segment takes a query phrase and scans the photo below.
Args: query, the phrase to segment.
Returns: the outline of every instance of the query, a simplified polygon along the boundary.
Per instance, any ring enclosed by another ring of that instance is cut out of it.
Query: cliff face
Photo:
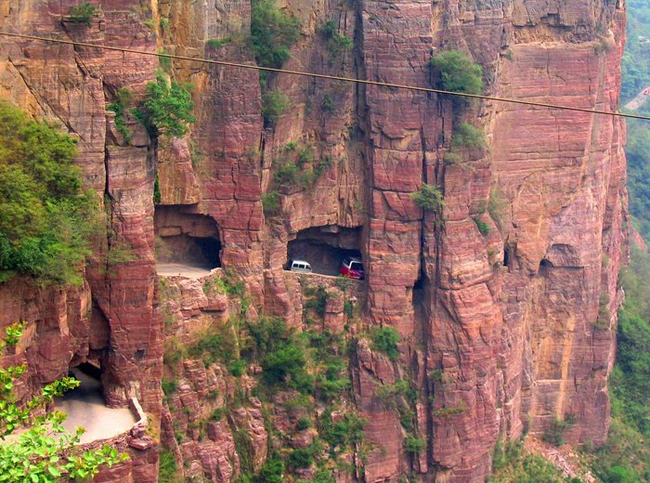
[[[351,331],[359,342],[348,366],[353,389],[347,403],[366,419],[367,452],[349,456],[370,482],[411,474],[434,481],[483,481],[490,470],[490,453],[498,438],[517,438],[525,428],[539,434],[557,417],[575,416],[577,422],[566,435],[570,442],[603,442],[608,431],[609,405],[606,383],[613,360],[615,314],[621,298],[616,283],[626,244],[624,125],[617,118],[492,102],[459,105],[435,95],[280,75],[269,76],[265,90],[285,93],[292,104],[272,127],[264,127],[258,73],[173,60],[171,76],[193,84],[197,120],[186,139],[152,140],[134,120],[130,142],[122,139],[106,106],[123,86],[139,97],[159,66],[153,58],[92,49],[0,38],[0,94],[37,116],[56,120],[80,139],[78,163],[89,186],[105,196],[111,231],[87,270],[88,285],[79,290],[35,290],[22,280],[0,286],[0,315],[3,327],[18,318],[30,321],[34,335],[27,350],[32,385],[52,380],[85,358],[100,360],[108,403],[119,405],[135,394],[148,412],[162,417],[162,440],[186,466],[185,475],[205,473],[214,481],[226,481],[241,470],[236,438],[243,429],[253,439],[253,469],[263,465],[268,437],[264,409],[256,398],[245,401],[227,424],[214,420],[202,434],[199,423],[242,388],[254,388],[254,366],[237,386],[224,367],[190,359],[168,366],[179,387],[163,406],[161,388],[163,343],[190,346],[204,330],[242,312],[240,293],[214,294],[202,282],[174,278],[155,285],[154,236],[193,232],[186,221],[204,214],[216,223],[223,268],[246,282],[246,318],[276,314],[301,330],[306,322],[304,285],[282,269],[288,251],[331,259],[322,246],[362,253],[367,280],[355,289],[358,308]],[[487,94],[605,110],[617,109],[624,30],[624,4],[602,0],[553,2],[507,1],[471,5],[453,0],[358,1],[348,2],[289,0],[284,6],[301,20],[301,35],[285,68],[431,87],[430,56],[446,47],[466,51],[483,66]],[[0,1],[0,29],[156,51],[254,63],[246,40],[250,27],[250,2],[133,2],[105,0],[89,28],[65,20],[74,1]],[[412,436],[427,442],[415,455],[405,447],[406,430],[398,412],[377,396],[377,388],[407,379],[415,390]],[[308,186],[277,187],[275,174],[295,145],[328,162]],[[488,148],[469,150],[465,163],[444,163],[454,122],[468,120],[485,130]],[[401,336],[399,358],[393,361],[373,349],[365,334],[375,326],[395,327]],[[322,323],[336,333],[352,322],[338,288],[331,288]],[[421,210],[411,197],[424,183],[440,185],[446,202],[441,217]],[[343,36],[354,39],[354,49],[335,50],[322,29],[329,19]],[[277,412],[272,423],[293,434],[295,448],[311,444],[286,426],[297,415]],[[264,215],[262,193],[279,192],[281,216]],[[165,222],[154,229],[154,170],[158,177]],[[153,481],[149,461],[134,466],[133,481]],[[134,257],[112,265],[110,252],[126,245]],[[337,475],[339,482],[361,478],[360,471]],[[208,39],[232,39],[216,48]]]

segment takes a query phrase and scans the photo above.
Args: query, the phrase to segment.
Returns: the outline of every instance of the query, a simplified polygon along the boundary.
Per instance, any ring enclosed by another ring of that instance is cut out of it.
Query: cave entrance
[[[77,427],[83,427],[86,431],[81,437],[82,444],[113,437],[130,430],[137,420],[129,408],[110,408],[106,406],[101,379],[102,368],[99,360],[90,360],[69,369],[69,375],[82,383],[75,389],[66,393],[63,397],[56,399],[54,405],[56,410],[66,413],[67,417],[63,424],[67,431],[74,433]]]
[[[298,231],[295,239],[289,242],[287,248],[288,260],[304,260],[310,264],[314,273],[333,276],[339,275],[339,271],[343,260],[347,258],[362,259],[362,255],[360,250],[361,228],[346,228],[335,225],[330,225]]]
[[[210,216],[186,212],[187,207],[181,206],[157,206],[154,218],[154,226],[156,238],[155,254],[159,275],[178,275],[191,277],[207,275],[212,269],[220,267],[222,246],[217,224]]]

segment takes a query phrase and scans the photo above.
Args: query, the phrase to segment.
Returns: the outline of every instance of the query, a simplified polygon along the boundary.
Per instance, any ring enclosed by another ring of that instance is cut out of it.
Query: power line
[[[543,103],[516,99],[448,91],[439,89],[351,78],[309,72],[259,66],[226,61],[192,57],[156,52],[151,52],[121,47],[115,47],[90,43],[5,32],[0,32],[0,36],[10,37],[99,49],[188,61],[253,70],[263,71],[346,82],[367,85],[416,91],[468,98],[486,100],[562,110],[645,120],[650,120],[650,116],[645,116],[634,114]]]

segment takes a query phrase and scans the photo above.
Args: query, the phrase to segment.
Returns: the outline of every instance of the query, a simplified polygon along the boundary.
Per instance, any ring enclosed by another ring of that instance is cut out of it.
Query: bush
[[[114,120],[115,126],[118,131],[124,138],[126,142],[129,142],[131,132],[128,128],[126,122],[126,117],[133,100],[133,93],[129,88],[123,87],[118,90],[114,101],[107,106],[107,110],[111,111],[115,113],[115,118]]]
[[[477,128],[466,122],[461,122],[454,131],[452,139],[452,148],[484,148],[486,145],[485,135],[481,129]]]
[[[482,68],[464,53],[456,50],[451,50],[442,52],[435,57],[431,59],[431,64],[436,70],[440,72],[442,89],[449,91],[472,94],[481,94],[483,90],[482,72]]]
[[[231,42],[233,37],[227,36],[222,38],[216,39],[211,39],[207,40],[206,45],[208,48],[216,50]]]
[[[282,115],[290,105],[288,97],[282,93],[275,91],[270,91],[263,94],[262,99],[262,114],[266,126],[274,126],[278,121]]]
[[[502,228],[503,219],[506,215],[508,207],[508,201],[504,198],[502,192],[497,188],[493,188],[490,193],[487,210],[490,216],[497,226],[501,229]]]
[[[408,434],[404,442],[404,448],[407,453],[416,454],[421,453],[424,449],[426,445],[425,441],[422,439],[414,437]]]
[[[280,199],[280,195],[276,190],[271,192],[262,194],[261,199],[265,216],[269,218],[276,216],[280,213],[281,209]]]
[[[440,186],[427,184],[426,183],[421,186],[419,191],[412,194],[412,198],[419,207],[426,211],[431,211],[437,214],[441,214],[444,206],[445,205],[443,196],[441,191]]]
[[[156,81],[148,83],[146,90],[148,96],[140,107],[133,112],[139,118],[152,136],[158,136],[162,134],[173,137],[181,137],[187,133],[190,124],[196,120],[193,114],[194,106],[191,95],[191,85],[169,82],[162,73],[158,73]]]
[[[180,483],[182,480],[178,473],[178,469],[174,454],[171,452],[161,447],[159,458],[159,479],[160,483]]]
[[[327,39],[328,49],[331,61],[338,59],[341,55],[350,50],[354,47],[354,43],[352,39],[340,33],[334,21],[329,19],[323,26],[322,31],[326,38]]]
[[[289,49],[298,39],[300,34],[300,22],[296,17],[288,15],[278,10],[275,0],[253,0],[251,18],[251,40],[252,48],[257,64],[264,67],[281,68],[291,55]]]
[[[560,446],[564,444],[564,435],[575,423],[575,416],[571,415],[567,415],[563,420],[555,416],[552,423],[544,433],[542,439],[546,442],[555,446]]]
[[[479,231],[482,236],[486,236],[490,234],[491,229],[488,223],[483,222],[480,218],[481,217],[474,217],[473,219]]]
[[[32,276],[39,284],[72,284],[80,286],[86,257],[90,255],[93,239],[105,234],[97,198],[94,193],[82,190],[81,171],[71,163],[76,153],[76,140],[60,132],[52,125],[31,120],[16,107],[0,101],[0,282],[17,273]]]
[[[373,344],[373,349],[377,350],[387,355],[392,360],[396,360],[399,356],[398,343],[400,339],[398,331],[392,327],[383,327],[372,331],[371,336]]]
[[[87,2],[76,6],[69,7],[70,20],[74,23],[81,24],[90,27],[92,24],[92,18],[94,14],[99,12],[99,9]]]
[[[302,418],[299,418],[296,425],[296,429],[299,431],[302,431],[310,428],[311,426],[311,421],[309,418],[305,417],[300,417]]]

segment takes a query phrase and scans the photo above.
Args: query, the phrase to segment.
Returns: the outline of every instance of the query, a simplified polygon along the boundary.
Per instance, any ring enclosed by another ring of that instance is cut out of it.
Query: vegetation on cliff
[[[258,65],[266,67],[280,68],[291,56],[289,49],[298,39],[300,34],[300,21],[295,17],[279,10],[274,0],[252,0],[251,27],[251,45]]]
[[[79,169],[71,164],[76,151],[76,140],[60,131],[51,124],[31,120],[17,108],[6,103],[0,103],[0,282],[17,273],[31,276],[42,283],[81,284],[85,258],[90,255],[93,236],[97,234],[100,228],[97,199],[93,193],[83,190]]]
[[[440,53],[431,59],[431,64],[440,75],[442,89],[449,91],[471,94],[481,94],[483,90],[482,70],[481,66],[474,62],[469,56],[462,52],[457,50],[449,50]]]
[[[159,72],[156,77],[156,81],[149,82],[146,88],[147,98],[143,101],[142,105],[135,110],[135,114],[144,124],[151,135],[157,136],[162,134],[175,137],[180,137],[186,134],[190,124],[196,121],[193,111],[194,106],[191,94],[191,85],[169,81],[163,73]]]

